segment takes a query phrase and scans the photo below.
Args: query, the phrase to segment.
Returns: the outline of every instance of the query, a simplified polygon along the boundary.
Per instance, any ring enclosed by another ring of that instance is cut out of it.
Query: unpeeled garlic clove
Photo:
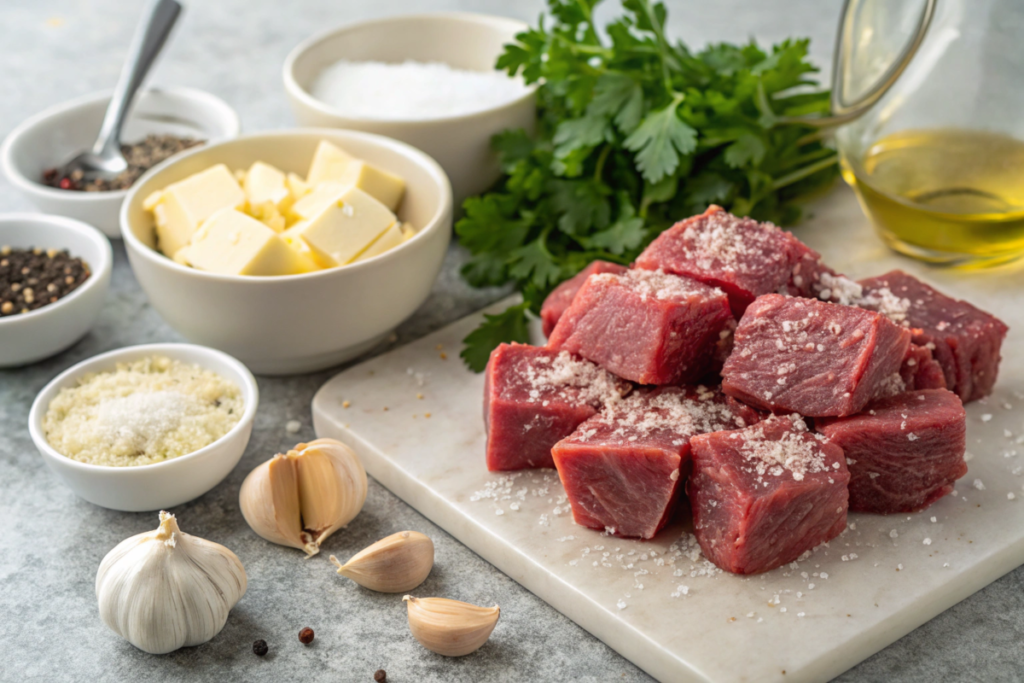
[[[367,494],[367,479],[364,468],[355,453],[347,446],[332,439],[320,439],[307,443],[300,444],[285,454],[279,454],[254,469],[243,482],[240,493],[240,505],[244,518],[255,532],[270,542],[302,549],[310,556],[317,554],[321,543],[335,531],[346,526],[361,510]]]
[[[352,557],[347,563],[343,564],[333,555],[329,559],[338,567],[337,573],[351,579],[363,587],[380,592],[393,593],[409,591],[420,585],[427,577],[432,569],[434,557],[434,546],[430,538],[416,531],[402,531],[387,537],[369,546]]]
[[[153,654],[161,654],[207,642],[219,633],[225,624],[230,610],[246,592],[247,578],[243,567],[237,556],[224,546],[181,532],[173,515],[161,511],[157,530],[136,535],[121,542],[104,557],[97,572],[95,588],[102,620],[114,631],[140,649]]]
[[[408,595],[403,598],[407,605],[409,623],[412,634],[424,647],[438,654],[455,657],[469,654],[480,648],[488,639],[498,621],[500,610],[498,606],[486,608],[459,601],[441,598],[418,598]]]

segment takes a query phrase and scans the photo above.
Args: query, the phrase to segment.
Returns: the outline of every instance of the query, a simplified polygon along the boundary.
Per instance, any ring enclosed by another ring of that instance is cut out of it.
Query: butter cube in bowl
[[[424,302],[439,272],[450,239],[452,224],[452,194],[448,177],[433,159],[407,144],[372,134],[331,129],[303,129],[255,134],[188,152],[143,176],[131,190],[122,208],[121,227],[132,269],[154,308],[187,340],[224,350],[259,374],[291,374],[325,369],[361,354],[379,342]]]

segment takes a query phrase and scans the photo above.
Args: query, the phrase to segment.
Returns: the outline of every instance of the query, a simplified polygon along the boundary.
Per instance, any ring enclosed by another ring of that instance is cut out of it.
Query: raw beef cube
[[[793,236],[770,223],[760,223],[753,219],[736,217],[717,206],[711,205],[704,214],[681,221],[658,236],[637,259],[635,267],[650,270],[662,270],[668,273],[692,278],[709,285],[721,288],[728,296],[735,316],[739,318],[750,303],[760,295],[790,290],[791,285],[797,292],[810,291],[810,285],[817,280],[821,257]],[[802,286],[794,285],[794,268],[799,271],[795,278]]]
[[[607,402],[618,398],[629,390],[629,385],[591,363],[564,352],[518,344],[502,344],[492,352],[487,368],[485,380],[484,417],[487,434],[486,456],[488,469],[494,471],[554,466],[551,455],[551,447],[573,432],[579,424],[596,414]]]
[[[871,402],[866,411],[855,416],[817,421],[816,428],[844,451],[851,478],[849,485],[849,505],[851,511],[881,513],[908,513],[924,509],[951,491],[955,481],[966,474],[965,453],[965,412],[958,397],[944,388],[909,392]]]
[[[922,346],[912,343],[909,348],[900,370],[900,375],[906,391],[925,389],[945,389],[946,385],[944,372],[940,364],[935,360],[931,351],[928,347]]]
[[[609,273],[593,275],[588,278],[550,336],[548,347],[579,354],[621,377],[643,384],[677,384],[697,382],[709,371],[720,335],[733,322],[727,297],[719,290],[693,280],[653,271],[630,270],[620,275]]]
[[[759,414],[717,391],[701,387],[694,388],[662,387],[637,391],[623,401],[611,403],[600,413],[581,424],[573,434],[555,445],[552,454],[577,524],[626,537],[652,538],[672,516],[681,485],[690,471],[690,438],[697,434],[746,426],[759,421]]]
[[[595,260],[574,277],[558,285],[547,297],[542,305],[541,314],[544,335],[549,336],[562,315],[572,302],[576,294],[590,275],[609,272],[619,274],[629,269],[624,266],[601,260]]]
[[[694,520],[694,532],[705,556],[722,569],[742,575],[764,572],[796,560],[805,552],[837,536],[846,526],[849,473],[841,449],[820,435],[810,433],[800,416],[770,418],[744,430],[726,431],[696,436],[691,440],[693,468],[687,487]]]
[[[1001,344],[1009,329],[1002,321],[966,302],[948,297],[905,272],[896,270],[884,275],[859,281],[863,291],[860,305],[883,313],[914,330],[914,342],[930,349],[945,373],[946,386],[966,402],[984,397],[990,393],[997,378]]]
[[[885,390],[887,381],[898,373],[910,343],[910,332],[876,312],[814,300],[773,294],[760,297],[748,308],[736,329],[734,347],[722,371],[724,392],[750,405],[776,412],[793,412],[808,416],[844,416],[859,412],[869,400]]]

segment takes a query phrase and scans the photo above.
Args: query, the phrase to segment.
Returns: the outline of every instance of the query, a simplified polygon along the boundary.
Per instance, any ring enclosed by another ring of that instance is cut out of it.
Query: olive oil
[[[1024,255],[1024,141],[1001,134],[950,128],[946,129],[906,130],[885,136],[871,145],[861,159],[843,158],[843,176],[856,191],[863,208],[891,247],[910,256],[936,263],[965,266],[984,266],[1004,263]]]

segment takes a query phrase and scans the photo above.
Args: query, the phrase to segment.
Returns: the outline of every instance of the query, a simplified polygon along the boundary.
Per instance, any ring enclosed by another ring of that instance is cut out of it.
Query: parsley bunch
[[[787,40],[765,52],[753,42],[745,45],[713,44],[697,53],[665,36],[665,5],[647,0],[623,0],[625,13],[606,27],[607,42],[601,38],[593,21],[593,9],[601,0],[548,0],[551,26],[541,17],[538,26],[517,35],[498,60],[497,67],[538,86],[538,130],[532,139],[522,130],[508,130],[494,137],[504,176],[491,192],[464,201],[465,215],[454,228],[461,242],[473,255],[461,272],[470,285],[483,287],[514,282],[524,302],[492,317],[466,338],[462,358],[476,372],[484,368],[491,350],[503,341],[527,341],[527,310],[537,314],[547,293],[597,258],[628,265],[654,237],[680,219],[703,211],[712,202],[739,214],[789,225],[800,216],[794,200],[830,183],[836,176],[835,151],[823,144],[820,132],[796,119],[829,113],[829,96],[810,75],[818,70],[806,61],[808,40]]]

